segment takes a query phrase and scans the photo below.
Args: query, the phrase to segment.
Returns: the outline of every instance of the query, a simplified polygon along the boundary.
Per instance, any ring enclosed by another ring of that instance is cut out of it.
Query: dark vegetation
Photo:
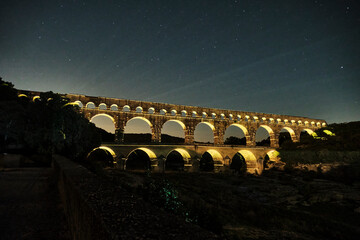
[[[115,170],[107,170],[108,176],[118,184],[132,192],[141,196],[149,202],[181,217],[186,221],[194,223],[221,236],[222,239],[356,239],[360,233],[360,202],[359,198],[360,194],[359,147],[356,143],[359,130],[358,123],[329,125],[327,128],[319,129],[313,137],[304,132],[299,143],[292,143],[290,135],[286,133],[280,135],[280,156],[293,158],[293,163],[287,162],[284,170],[275,168],[265,171],[262,176],[247,175],[245,161],[242,155],[238,154],[233,157],[230,167],[234,173],[227,172],[214,174],[213,160],[209,154],[204,154],[200,160],[201,173],[188,173],[174,172],[165,174],[137,173],[122,172]],[[344,163],[323,173],[319,166],[319,171],[301,170],[290,167],[296,163],[312,163],[313,159],[318,163],[329,164]]]
[[[234,136],[230,136],[230,137],[225,139],[224,144],[227,145],[246,145],[246,139],[245,137],[241,138],[236,137]]]
[[[202,145],[203,144],[208,145],[212,145],[213,143],[209,141],[207,142],[198,141],[194,141],[195,144],[199,144]]]
[[[18,96],[18,92],[12,83],[3,81],[0,77],[0,152],[19,153],[28,156],[39,155],[34,159],[43,159],[38,161],[40,165],[49,165],[51,160],[51,155],[55,153],[64,155],[71,159],[76,160],[84,159],[91,150],[100,145],[101,141],[101,134],[97,128],[80,114],[78,107],[70,103],[68,99],[52,92],[41,93],[39,98],[34,101],[23,94]]]
[[[151,143],[152,141],[152,136],[149,132],[148,134],[127,133],[125,134],[124,135],[124,142],[127,143],[135,143],[133,144],[140,143]],[[184,144],[184,138],[181,138],[173,136],[166,134],[161,134],[161,143],[170,144]]]
[[[221,236],[221,239],[356,239],[360,231],[360,214],[354,211],[358,208],[359,201],[358,197],[359,189],[331,181],[303,179],[288,173],[272,171],[267,172],[261,177],[246,175],[195,173],[170,173],[164,174],[138,173],[131,173],[108,169],[107,176],[115,183],[140,196],[149,202],[171,213],[181,216],[184,220],[198,225]]]
[[[326,127],[316,130],[314,136],[311,136],[303,131],[300,138],[300,142],[294,143],[287,138],[282,138],[281,149],[288,150],[319,150],[326,149],[332,151],[332,150],[341,151],[355,151],[360,149],[360,120],[355,122],[344,123],[336,124],[330,124]]]
[[[326,127],[316,130],[312,136],[302,131],[299,142],[294,143],[288,139],[282,142],[279,149],[281,160],[286,164],[284,169],[287,173],[311,180],[315,178],[325,179],[339,182],[347,184],[355,184],[360,181],[360,121],[355,122],[336,124],[330,124]]]
[[[111,133],[108,132],[100,128],[98,128],[98,130],[101,136],[101,142],[104,142],[111,143],[115,142],[115,134]]]
[[[152,141],[152,135],[150,133],[146,134],[140,134],[130,133],[126,133],[128,134],[124,134],[124,142],[127,143],[151,143]]]
[[[166,134],[161,134],[161,142],[164,143],[182,144],[184,144],[185,140],[184,138],[177,137]]]
[[[262,141],[258,142],[256,142],[256,146],[270,146],[270,137],[266,138],[268,139],[263,139]]]

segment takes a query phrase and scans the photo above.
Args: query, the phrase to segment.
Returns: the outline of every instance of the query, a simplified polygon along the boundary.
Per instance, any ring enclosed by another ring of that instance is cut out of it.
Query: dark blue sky
[[[0,75],[4,80],[13,82],[17,88],[66,93],[80,93],[90,95],[144,100],[249,111],[297,115],[325,119],[330,123],[360,120],[360,9],[358,1],[333,0],[301,1],[286,0],[282,1],[224,1],[135,1],[18,1],[14,0],[0,2]]]

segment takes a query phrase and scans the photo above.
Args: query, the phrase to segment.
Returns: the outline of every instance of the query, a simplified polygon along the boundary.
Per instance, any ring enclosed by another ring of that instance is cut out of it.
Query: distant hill
[[[152,139],[150,138],[152,138],[151,134],[138,134],[133,133],[129,134],[124,134],[124,142],[127,143],[150,143]],[[161,134],[161,142],[164,143],[169,143],[184,144],[184,138],[181,138],[172,136],[165,134]]]
[[[357,122],[342,123],[336,124],[338,123],[330,124],[325,128],[319,130],[323,130],[319,133],[328,139],[329,147],[332,147],[336,149],[356,150],[360,150],[360,121],[355,121]],[[328,130],[335,134],[335,136],[326,136],[323,131],[324,130]],[[320,135],[318,132],[317,130],[318,135]]]
[[[151,143],[151,141],[152,135],[150,133],[146,134],[141,134],[131,133],[127,133],[129,134],[124,134],[124,142],[127,143]]]
[[[98,130],[101,136],[101,141],[104,142],[114,142],[115,140],[115,134],[110,133],[100,128],[98,128]]]
[[[270,137],[267,138],[262,140],[263,141],[257,142],[256,141],[256,146],[270,146]]]
[[[184,138],[177,137],[166,134],[161,134],[161,142],[164,143],[173,143],[184,144],[185,140]]]
[[[236,137],[234,136],[230,136],[230,137],[225,139],[224,144],[229,145],[246,145],[246,139],[245,137],[241,138]]]
[[[299,143],[294,143],[288,142],[280,147],[283,149],[301,149],[318,150],[322,149],[335,150],[344,150],[351,151],[360,150],[360,120],[355,122],[343,123],[338,123],[330,124],[323,128],[316,130],[313,136],[302,136]]]

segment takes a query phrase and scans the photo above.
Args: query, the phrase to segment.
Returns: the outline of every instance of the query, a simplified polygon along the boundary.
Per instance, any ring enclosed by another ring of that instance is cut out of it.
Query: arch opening
[[[247,171],[247,167],[246,163],[245,158],[241,153],[237,152],[233,157],[230,164],[230,169],[234,170],[236,173],[243,174]]]
[[[242,125],[238,124],[232,124],[226,129],[224,137],[224,144],[231,145],[246,145],[246,136],[248,136],[248,132],[246,128]]]
[[[86,104],[86,108],[89,109],[95,109],[96,107],[94,103],[93,102],[89,102]]]
[[[116,157],[116,156],[113,150],[107,147],[101,147],[103,146],[96,148],[89,153],[87,157],[87,160],[91,162],[96,162],[96,163],[100,164],[101,167],[113,167]]]
[[[161,131],[161,142],[164,143],[178,143],[183,144],[185,141],[185,131],[186,127],[184,123],[178,120],[169,120],[163,124]]]
[[[75,101],[74,103],[77,105],[81,108],[83,108],[83,105],[81,101],[79,100]],[[40,99],[40,97],[39,97],[36,99]],[[35,99],[35,97],[33,98]],[[36,97],[37,97],[37,96],[36,95]],[[36,100],[34,100],[34,101],[35,101]]]
[[[223,158],[219,152],[215,150],[210,149],[203,154],[200,160],[200,166],[199,166],[201,171],[210,172],[216,170],[214,171],[220,170],[218,169],[224,165],[224,163]]]
[[[124,129],[124,142],[129,143],[147,143],[151,142],[152,138],[153,131],[151,122],[147,119],[143,117],[134,117],[127,122]]]
[[[110,110],[113,111],[118,111],[118,105],[117,104],[113,104],[110,106]]]
[[[271,144],[271,138],[274,134],[272,130],[269,126],[264,125],[260,125],[260,126],[256,132],[255,138],[256,146],[270,146]]]
[[[113,117],[107,114],[97,114],[90,119],[90,122],[94,123],[96,127],[100,128],[101,130],[102,143],[103,142],[113,142],[115,139],[115,121]]]
[[[190,163],[191,158],[189,154],[186,150],[182,149],[176,149],[172,151],[167,155],[166,160],[165,166],[166,170],[181,171],[183,171],[185,167],[185,166],[189,166],[189,161]]]
[[[98,108],[100,109],[98,110],[107,110],[107,105],[104,103],[100,103],[102,104],[99,104]]]
[[[232,168],[236,171],[234,172],[243,173],[247,172],[253,174],[257,174],[261,172],[262,170],[262,166],[260,167],[261,169],[259,169],[259,161],[262,163],[262,158],[258,159],[260,160],[258,161],[255,156],[251,151],[247,150],[239,150],[234,156],[230,165],[230,168]]]
[[[129,170],[151,170],[152,167],[156,166],[157,162],[157,158],[155,154],[150,149],[144,148],[140,148],[133,150],[128,156],[126,162],[126,169]]]
[[[194,139],[195,143],[206,143],[211,144],[209,143],[214,143],[214,131],[215,129],[213,125],[207,122],[200,122],[195,128],[194,135]]]
[[[275,150],[270,150],[272,151],[267,152],[264,158],[263,167],[266,171],[266,169],[270,169],[274,163],[278,161],[279,159],[278,157],[280,153],[279,152]]]
[[[285,127],[281,129],[279,136],[279,146],[286,145],[290,144],[294,142],[295,134],[295,133],[292,128],[287,127]]]
[[[313,138],[314,131],[313,131],[310,129],[303,129],[300,134],[300,143],[303,144],[308,144],[313,142],[314,140],[314,136]]]
[[[152,107],[151,106],[148,110],[149,115],[150,114],[154,114],[155,113],[155,109]]]
[[[131,109],[129,105],[125,105],[124,107],[123,105],[122,111],[125,112],[130,112],[131,110]]]

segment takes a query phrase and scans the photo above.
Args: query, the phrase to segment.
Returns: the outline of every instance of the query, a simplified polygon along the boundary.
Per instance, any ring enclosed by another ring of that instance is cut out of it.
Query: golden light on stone
[[[143,112],[143,108],[141,106],[137,106],[139,107],[136,107],[136,113],[142,113]]]
[[[155,109],[152,107],[151,106],[148,110],[149,115],[150,114],[154,114],[155,113]]]
[[[327,126],[324,121],[317,121],[303,117],[296,117],[286,116],[281,120],[283,115],[261,113],[260,117],[247,112],[235,111],[210,108],[206,108],[178,105],[162,103],[156,103],[123,99],[103,98],[90,97],[82,95],[70,94],[63,95],[80,106],[86,106],[80,109],[89,120],[90,120],[101,113],[105,113],[112,118],[112,123],[118,131],[125,133],[124,129],[127,124],[135,119],[140,118],[149,123],[147,126],[151,126],[149,130],[152,135],[151,141],[157,142],[161,142],[161,130],[163,125],[167,120],[176,119],[184,124],[185,144],[193,144],[196,135],[195,130],[196,126],[201,122],[205,124],[209,124],[212,134],[211,144],[223,144],[225,131],[232,123],[234,116],[239,123],[246,118],[241,129],[248,133],[246,137],[246,142],[247,146],[256,146],[256,141],[250,136],[255,136],[259,126],[253,125],[261,120],[262,125],[270,135],[270,141],[271,147],[277,147],[278,143],[277,134],[284,126],[281,121],[286,124],[291,120],[291,128],[296,128],[297,135],[305,128],[304,124],[299,125],[296,123],[313,123],[308,128],[313,131],[322,126]],[[38,92],[29,92],[31,98],[39,94]],[[222,124],[223,120],[229,122],[229,124]],[[143,113],[145,108],[147,109],[146,115]],[[28,94],[28,91],[21,94]],[[147,117],[151,114],[155,116]],[[211,118],[207,117],[209,113]],[[299,139],[300,135],[295,138]],[[250,128],[252,132],[248,132]],[[98,107],[94,104],[98,104]]]
[[[110,110],[113,111],[118,111],[118,105],[117,104],[113,104],[110,106]]]

